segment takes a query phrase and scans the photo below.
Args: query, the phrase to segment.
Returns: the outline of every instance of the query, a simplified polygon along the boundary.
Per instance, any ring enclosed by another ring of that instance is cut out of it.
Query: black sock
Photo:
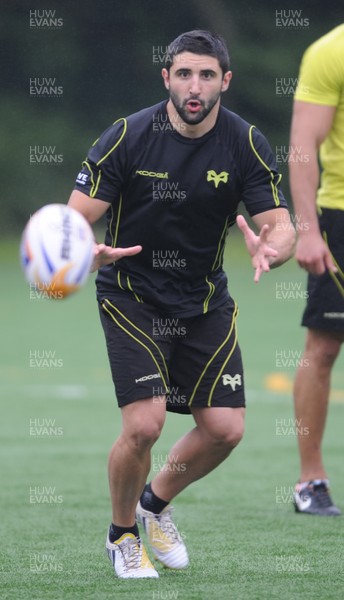
[[[159,514],[169,503],[155,495],[151,487],[150,483],[146,485],[140,498],[141,506],[146,510],[152,512],[155,514]]]
[[[137,537],[139,537],[139,533],[137,524],[135,522],[135,525],[131,527],[121,527],[111,523],[109,533],[109,538],[111,543],[112,543],[117,540],[125,533],[131,533]]]

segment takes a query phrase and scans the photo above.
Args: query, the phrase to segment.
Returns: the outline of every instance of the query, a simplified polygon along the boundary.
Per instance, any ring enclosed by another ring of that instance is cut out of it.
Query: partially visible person
[[[329,492],[329,480],[323,463],[321,446],[324,433],[328,406],[332,370],[344,339],[344,23],[319,39],[308,48],[303,56],[293,109],[290,144],[290,183],[293,202],[299,230],[295,256],[298,264],[308,272],[308,297],[302,323],[307,329],[305,349],[302,360],[296,374],[294,389],[295,414],[298,426],[298,442],[301,465],[301,474],[294,493],[294,505],[297,512],[318,515],[338,516],[342,513],[333,502]],[[322,169],[321,176],[318,161],[319,150]]]

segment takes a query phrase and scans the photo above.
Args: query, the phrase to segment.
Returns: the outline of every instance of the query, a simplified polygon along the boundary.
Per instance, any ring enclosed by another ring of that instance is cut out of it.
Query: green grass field
[[[106,468],[108,451],[120,428],[120,415],[115,401],[103,336],[95,304],[93,275],[82,292],[62,302],[51,302],[32,297],[19,269],[16,243],[3,244],[0,250],[2,281],[1,306],[2,341],[1,350],[1,493],[2,499],[1,598],[15,600],[98,600],[120,598],[139,600],[269,600],[312,600],[318,598],[342,600],[344,596],[344,516],[336,519],[295,515],[291,503],[291,490],[298,475],[298,461],[292,409],[291,388],[295,369],[292,363],[302,350],[304,333],[299,325],[305,289],[305,276],[293,262],[265,276],[257,286],[252,281],[253,274],[240,237],[235,235],[227,249],[226,265],[230,278],[230,288],[240,307],[239,334],[245,365],[248,410],[245,438],[230,458],[215,471],[186,490],[175,501],[175,519],[188,547],[192,565],[184,573],[160,569],[160,580],[130,582],[116,579],[104,550],[105,537],[110,517]],[[340,356],[333,377],[331,403],[324,443],[325,462],[331,479],[333,499],[344,509],[343,447],[344,389],[343,356]],[[153,464],[158,464],[176,438],[191,427],[192,417],[169,415],[162,435],[153,450]]]

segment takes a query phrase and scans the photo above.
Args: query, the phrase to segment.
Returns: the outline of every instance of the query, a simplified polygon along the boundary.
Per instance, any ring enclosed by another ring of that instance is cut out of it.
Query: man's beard
[[[221,94],[221,92],[214,96],[206,103],[200,100],[196,97],[192,97],[187,99],[180,105],[178,97],[171,89],[170,91],[170,98],[178,114],[185,123],[189,125],[195,125],[200,123],[206,118],[213,108],[217,102]],[[191,113],[187,112],[186,107],[187,102],[193,99],[199,101],[202,107],[199,111],[195,113]]]

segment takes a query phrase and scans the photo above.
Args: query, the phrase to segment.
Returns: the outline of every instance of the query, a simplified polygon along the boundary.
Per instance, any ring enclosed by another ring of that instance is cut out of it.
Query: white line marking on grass
[[[31,384],[23,384],[19,386],[14,385],[10,386],[22,394],[31,397],[40,398],[44,397],[48,398],[69,399],[73,400],[84,399],[89,393],[89,389],[85,386],[77,384],[55,385],[39,384],[35,385]]]

